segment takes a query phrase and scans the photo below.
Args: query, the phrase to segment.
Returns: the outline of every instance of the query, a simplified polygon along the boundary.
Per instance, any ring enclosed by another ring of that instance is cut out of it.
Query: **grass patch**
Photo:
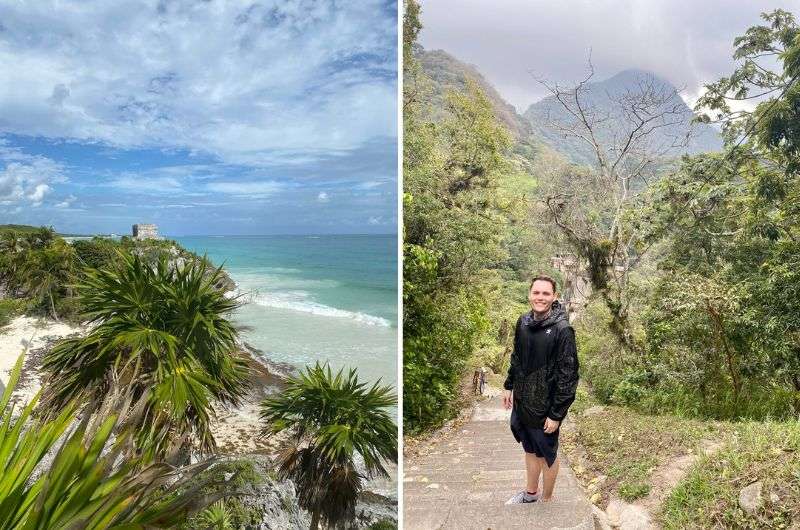
[[[673,458],[692,453],[698,454],[698,459],[681,482],[668,494],[654,518],[664,529],[791,529],[800,523],[800,422],[754,421],[732,422],[705,421],[669,415],[648,415],[621,406],[606,406],[585,416],[583,412],[598,404],[586,390],[580,387],[570,415],[577,426],[577,432],[568,434],[566,441],[580,444],[585,451],[591,475],[605,475],[607,479],[600,491],[603,504],[613,494],[629,502],[644,497],[651,491],[653,471]],[[757,481],[762,483],[762,503],[753,516],[742,511],[738,501],[740,490]],[[720,449],[707,457],[698,450],[700,440],[710,440],[721,444]]]
[[[647,415],[620,406],[603,406],[602,410],[584,416],[585,411],[596,404],[586,389],[580,385],[570,416],[578,428],[574,442],[579,443],[585,451],[594,475],[605,475],[607,479],[600,491],[604,503],[613,493],[628,502],[646,496],[652,488],[651,482],[653,471],[673,458],[699,451],[699,443],[705,439],[715,440],[724,437],[733,430],[731,424],[722,422],[708,422],[665,415]]]
[[[683,481],[673,490],[663,504],[659,519],[665,529],[702,528],[744,528],[784,529],[800,522],[800,421],[784,422],[750,422],[738,424],[734,433],[720,451],[710,457],[702,458]],[[748,515],[738,505],[738,496],[742,488],[756,481],[762,481],[762,504],[753,516]]]
[[[630,502],[642,497],[645,497],[650,492],[651,488],[649,484],[641,482],[634,482],[622,481],[618,488],[618,493],[623,500]]]

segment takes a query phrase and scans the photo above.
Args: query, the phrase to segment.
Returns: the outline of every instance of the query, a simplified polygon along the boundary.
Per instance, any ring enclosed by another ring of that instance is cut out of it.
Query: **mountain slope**
[[[464,90],[467,79],[471,79],[479,86],[491,103],[499,120],[506,126],[517,141],[526,139],[531,135],[532,129],[530,123],[517,113],[514,107],[505,101],[495,89],[474,66],[463,63],[446,52],[441,50],[428,51],[418,47],[415,54],[421,65],[424,72],[433,83],[430,99],[431,106],[435,109],[443,109],[445,92],[450,89],[460,91]]]
[[[582,100],[598,117],[609,118],[597,128],[599,143],[610,148],[615,142],[615,135],[630,130],[631,122],[621,111],[617,101],[646,91],[648,95],[657,97],[670,94],[676,94],[660,108],[672,111],[669,121],[681,122],[667,125],[654,131],[650,139],[654,148],[682,142],[690,129],[691,133],[686,144],[672,147],[664,155],[670,157],[719,150],[722,145],[720,137],[713,127],[705,124],[689,125],[694,115],[692,111],[677,94],[674,86],[650,72],[634,69],[623,71],[604,81],[586,83]],[[530,106],[523,115],[531,127],[533,134],[577,163],[589,164],[594,161],[592,147],[582,140],[566,136],[551,126],[551,123],[567,124],[575,121],[553,95],[549,96]]]

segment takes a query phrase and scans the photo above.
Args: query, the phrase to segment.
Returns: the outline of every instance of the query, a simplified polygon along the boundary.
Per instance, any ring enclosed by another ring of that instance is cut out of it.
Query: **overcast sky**
[[[498,90],[503,97],[522,111],[545,94],[529,72],[552,81],[573,82],[584,77],[590,49],[598,80],[607,78],[622,70],[636,68],[652,71],[685,90],[683,97],[691,104],[699,95],[702,85],[730,73],[733,67],[732,41],[749,27],[763,22],[759,16],[761,12],[781,7],[800,16],[800,0],[741,1],[725,0],[524,0],[421,0],[423,30],[419,40],[426,49],[443,49],[462,61],[473,64]]]
[[[196,1],[123,0],[0,2],[0,223],[46,224],[64,232],[128,233],[133,222],[157,222],[165,234],[388,233],[396,231],[397,4],[395,0],[361,0],[355,3],[332,0]]]

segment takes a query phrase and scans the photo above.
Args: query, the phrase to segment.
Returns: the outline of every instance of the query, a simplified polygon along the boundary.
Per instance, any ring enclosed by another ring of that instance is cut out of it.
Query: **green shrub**
[[[205,496],[225,495],[226,497],[210,509],[189,519],[180,529],[185,530],[192,530],[200,528],[226,528],[225,523],[229,524],[228,528],[246,528],[261,522],[262,516],[257,509],[248,507],[237,498],[228,496],[238,491],[242,491],[265,482],[264,476],[252,460],[243,458],[220,462],[213,467],[198,475],[194,482],[189,485],[198,484],[209,484],[201,489],[199,493]],[[225,478],[229,477],[226,483]]]
[[[458,395],[458,384],[473,353],[473,346],[480,334],[484,332],[488,322],[485,318],[483,304],[476,297],[461,294],[454,296],[441,295],[427,304],[427,309],[419,314],[424,317],[417,320],[413,334],[407,336],[404,342],[404,386],[404,400],[403,415],[407,433],[411,434],[434,428],[453,416]],[[415,303],[420,304],[419,298]]]
[[[622,405],[634,406],[640,403],[649,390],[644,386],[646,378],[644,373],[637,371],[628,373],[620,382],[616,384],[611,396],[611,402]]]
[[[0,299],[0,327],[8,325],[15,317],[20,315],[24,311],[27,301],[23,299]]]
[[[122,245],[110,239],[96,237],[89,240],[75,240],[72,245],[78,257],[79,262],[83,267],[100,268],[104,268],[109,266],[116,260],[118,250],[122,248]]]
[[[587,306],[573,325],[575,329],[580,367],[580,375],[590,386],[595,397],[602,403],[611,403],[615,389],[625,378],[626,364],[616,339],[608,329],[608,324],[611,318],[607,308],[601,301],[595,300]]]

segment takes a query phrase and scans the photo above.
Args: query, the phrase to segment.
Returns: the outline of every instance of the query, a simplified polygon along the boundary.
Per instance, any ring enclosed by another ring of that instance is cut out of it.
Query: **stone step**
[[[404,528],[411,530],[446,529],[571,529],[594,530],[591,506],[577,482],[566,458],[560,453],[561,466],[552,501],[548,503],[539,502],[525,505],[504,505],[508,499],[523,488],[525,482],[524,457],[520,445],[515,442],[508,426],[509,412],[503,409],[499,397],[478,404],[472,419],[460,429],[415,455],[409,455],[405,460],[404,487]]]

